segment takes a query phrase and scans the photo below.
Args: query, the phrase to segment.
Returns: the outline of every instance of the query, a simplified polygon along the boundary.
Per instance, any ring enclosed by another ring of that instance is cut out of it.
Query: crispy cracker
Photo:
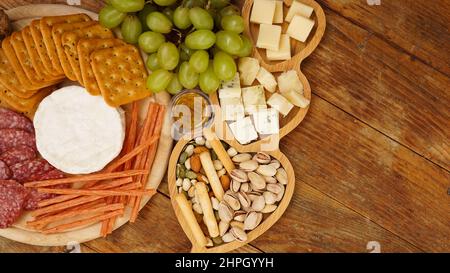
[[[51,62],[54,69],[60,73],[64,72],[60,63],[55,44],[52,37],[52,27],[57,24],[70,23],[82,22],[91,21],[90,17],[85,14],[76,14],[72,15],[58,16],[43,17],[40,21],[40,27],[46,49]]]
[[[30,60],[34,68],[36,73],[41,77],[52,77],[52,75],[46,70],[40,57],[32,36],[30,26],[27,26],[21,30],[22,37],[30,58]]]
[[[61,72],[59,72],[55,69],[54,69],[46,48],[44,42],[42,34],[40,28],[40,20],[33,20],[30,25],[30,29],[33,39],[34,43],[39,54],[40,59],[45,68],[48,73],[54,76],[59,76],[64,74]]]
[[[81,73],[81,71],[77,49],[77,44],[80,39],[95,38],[102,38],[107,39],[114,38],[113,33],[108,29],[98,24],[96,25],[77,30],[70,32],[64,33],[62,38],[62,42],[65,52],[73,70],[79,82],[84,85],[83,79]]]
[[[39,90],[35,88],[33,89],[27,89],[21,84],[12,67],[12,66],[4,52],[4,50],[0,48],[0,83],[13,92],[17,96],[23,98],[28,98],[35,94]]]
[[[65,53],[62,45],[61,40],[63,34],[77,29],[81,29],[95,24],[95,21],[89,21],[87,22],[82,22],[62,24],[57,24],[53,26],[52,31],[52,35],[54,43],[56,48],[60,63],[67,78],[75,82],[77,79],[73,70]]]
[[[106,102],[112,107],[116,107],[150,96],[151,92],[146,87],[147,72],[138,49],[134,46],[130,45],[126,45],[107,49],[96,50],[91,55],[91,65],[95,76],[102,94]]]
[[[110,48],[116,46],[122,46],[126,43],[119,39],[80,39],[77,45],[77,51],[79,59],[81,72],[84,85],[88,92],[92,95],[100,95],[101,93],[96,79],[90,63],[90,54],[96,50]]]

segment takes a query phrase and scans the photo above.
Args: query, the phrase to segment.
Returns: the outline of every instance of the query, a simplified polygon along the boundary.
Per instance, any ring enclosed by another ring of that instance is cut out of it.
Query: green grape
[[[192,54],[192,55],[189,61],[189,64],[193,69],[195,71],[198,73],[202,73],[203,72],[207,69],[209,62],[209,53],[204,50],[199,50]]]
[[[140,36],[142,32],[142,26],[140,21],[138,17],[134,15],[127,15],[127,16],[124,20],[121,26],[121,33],[124,41],[131,44],[135,44],[138,43],[138,39]]]
[[[183,44],[180,44],[180,53],[182,52],[186,54],[188,58],[187,59],[188,61],[191,56],[196,50],[192,49],[188,47],[187,47],[185,43],[181,43]]]
[[[180,82],[185,88],[190,89],[191,89],[195,88],[198,84],[199,78],[199,74],[195,72],[188,62],[183,62],[180,66],[178,74],[178,77]]]
[[[169,6],[175,3],[178,0],[153,0],[153,2],[160,6]]]
[[[239,51],[240,52],[236,55],[239,57],[246,57],[251,55],[253,49],[253,45],[251,40],[246,36],[245,35],[241,35],[240,38],[242,39],[243,43],[243,45]]]
[[[220,51],[215,54],[213,62],[213,66],[214,72],[219,79],[221,80],[228,81],[234,78],[235,75],[237,70],[236,64],[233,58],[228,54],[224,52]]]
[[[185,7],[191,8],[194,7],[205,7],[207,4],[208,0],[184,0],[182,4]]]
[[[227,6],[228,4],[229,6],[229,0],[211,0],[210,2],[212,7],[217,9],[221,9]]]
[[[152,12],[147,16],[146,21],[148,27],[153,31],[160,33],[165,33],[163,34],[169,33],[172,29],[172,23],[163,13],[154,11],[156,12]]]
[[[189,18],[189,8],[188,8],[180,6],[175,9],[173,17],[173,21],[175,26],[180,29],[186,29],[190,26],[192,25],[192,24]]]
[[[119,11],[127,13],[130,12],[137,12],[143,9],[145,4],[145,0],[110,0],[110,2],[114,8],[118,10]]]
[[[212,30],[214,26],[214,22],[212,16],[205,9],[198,7],[194,7],[189,10],[189,18],[195,28],[195,29],[199,30],[204,29],[208,30]]]
[[[158,50],[157,54],[158,58],[158,62],[161,68],[168,70],[173,70],[178,65],[179,61],[179,52],[177,48],[174,44],[170,42],[166,42],[161,45]]]
[[[211,62],[210,61],[208,67],[206,71],[200,74],[199,79],[199,83],[200,89],[204,92],[208,94],[210,94],[214,92],[219,88],[220,84],[220,80],[215,73],[213,67],[213,63]]]
[[[152,53],[154,54],[149,55],[146,62],[146,65],[149,70],[154,71],[160,68],[157,56],[157,53]]]
[[[160,33],[149,31],[142,33],[139,37],[138,42],[140,47],[143,51],[147,53],[151,53],[156,52],[161,45],[165,42],[165,36]]]
[[[180,60],[183,61],[187,61],[191,58],[190,57],[186,52],[182,51],[180,51]]]
[[[223,29],[229,31],[237,33],[242,33],[244,30],[244,21],[242,17],[238,15],[228,15],[221,18],[221,25]]]
[[[177,74],[174,74],[166,89],[170,94],[174,95],[181,91],[183,88],[183,87],[180,82]]]
[[[207,49],[214,45],[216,41],[216,36],[212,31],[208,30],[198,30],[191,33],[186,37],[185,42],[186,46],[192,49],[197,49],[195,50],[203,49]]]
[[[154,5],[150,4],[146,4],[142,10],[138,13],[139,20],[140,20],[142,25],[143,31],[145,31],[149,30],[148,25],[147,27],[146,19],[149,13],[150,14],[152,12],[157,10],[157,9]]]
[[[240,15],[240,9],[237,7],[233,5],[230,5],[226,7],[222,9],[221,9],[219,13],[221,17],[223,17],[229,15]]]
[[[220,49],[231,55],[238,55],[243,45],[243,41],[239,35],[233,32],[227,31],[220,31],[216,33],[216,44],[218,47]]]
[[[99,14],[99,20],[101,25],[107,28],[114,28],[120,25],[125,18],[126,17],[126,13],[121,12],[117,10],[112,6],[108,5],[101,9],[101,10]]]
[[[162,91],[166,89],[170,82],[173,76],[173,73],[163,69],[158,69],[154,71],[149,76],[147,79],[147,88],[154,93],[157,93]]]
[[[173,21],[174,11],[174,10],[168,7],[167,7],[163,9],[162,13],[168,17],[166,18],[168,18],[172,21]]]
[[[208,11],[213,18],[214,22],[215,27],[216,26],[220,26],[221,24],[221,17],[218,11],[219,10],[213,9],[215,8],[212,8],[208,9]]]

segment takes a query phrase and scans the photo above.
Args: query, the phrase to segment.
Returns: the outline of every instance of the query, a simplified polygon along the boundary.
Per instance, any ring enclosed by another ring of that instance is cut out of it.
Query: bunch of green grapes
[[[198,87],[207,94],[214,92],[219,88],[221,81],[227,81],[233,79],[237,71],[235,58],[249,56],[252,51],[252,44],[249,38],[242,34],[244,30],[244,21],[238,8],[230,4],[228,0],[155,0],[151,1],[139,0],[109,0],[107,5],[100,11],[99,20],[102,25],[109,28],[120,27],[123,40],[132,44],[138,44],[141,49],[149,55],[145,65],[152,71],[147,80],[147,88],[156,93],[165,90],[172,94],[176,94],[183,89],[192,89]]]

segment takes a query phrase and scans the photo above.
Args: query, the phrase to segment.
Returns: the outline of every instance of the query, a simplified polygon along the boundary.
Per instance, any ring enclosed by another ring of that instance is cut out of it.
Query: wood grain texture
[[[377,6],[368,6],[365,1],[353,1],[317,0],[322,5],[330,8],[371,32],[388,41],[396,47],[400,47],[404,51],[416,57],[440,71],[448,76],[450,75],[450,63],[449,22],[449,18],[450,2],[445,0],[422,1],[412,0],[396,0],[382,1],[381,5]]]

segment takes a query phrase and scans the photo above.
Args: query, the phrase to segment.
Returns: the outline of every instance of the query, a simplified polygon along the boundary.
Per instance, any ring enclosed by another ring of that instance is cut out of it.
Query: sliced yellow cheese
[[[259,33],[257,42],[256,46],[259,48],[263,48],[271,50],[278,51],[279,50],[279,46],[281,34],[281,26],[277,25],[263,24],[261,24],[259,29]]]
[[[265,24],[272,24],[275,12],[275,1],[271,0],[255,0],[253,5],[251,14],[250,21],[254,23]]]
[[[238,68],[240,75],[240,79],[241,81],[244,86],[249,86],[253,83],[260,68],[259,62],[257,59],[249,57],[244,57],[239,59]]]
[[[278,24],[284,23],[283,22],[283,1],[275,1],[276,5],[275,6],[275,12],[274,14],[273,23]]]
[[[286,98],[281,95],[277,93],[274,93],[269,99],[267,102],[267,104],[271,107],[275,109],[285,116],[291,111],[294,105],[289,102]]]
[[[272,60],[287,60],[291,58],[291,54],[290,39],[289,35],[285,34],[281,34],[280,41],[279,50],[277,51],[270,50],[266,50],[266,53],[267,59]]]
[[[287,30],[287,34],[291,37],[301,42],[305,42],[307,39],[315,23],[313,20],[304,17],[296,14],[290,23]]]
[[[280,75],[279,75],[277,80],[280,92],[283,93],[291,91],[295,91],[301,93],[299,94],[303,94],[303,85],[298,77],[298,73],[294,70],[290,70],[285,72],[284,72]]]
[[[276,91],[277,83],[273,74],[268,71],[263,67],[260,67],[259,71],[256,77],[257,80],[263,85],[265,89],[272,93]]]
[[[291,6],[286,16],[285,21],[290,22],[292,22],[291,21],[295,15],[299,15],[308,18],[310,18],[314,10],[313,8],[300,2],[296,1],[294,1]]]

